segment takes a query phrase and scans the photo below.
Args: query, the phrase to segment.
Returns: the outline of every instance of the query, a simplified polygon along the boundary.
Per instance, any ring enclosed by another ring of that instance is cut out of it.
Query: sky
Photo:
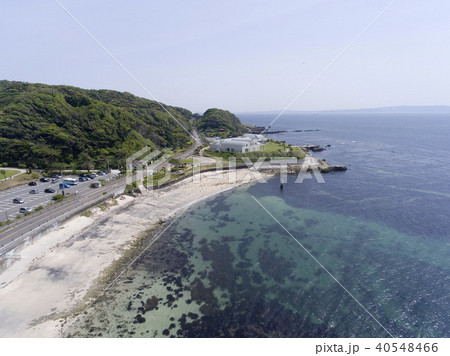
[[[121,64],[117,63],[55,0],[0,0],[0,79],[68,85],[92,89],[110,89],[128,92],[200,113],[213,106],[235,112],[284,110],[300,92],[309,89],[288,108],[292,110],[322,110],[351,109],[406,105],[450,105],[450,28],[448,19],[450,4],[449,0],[399,0],[375,23],[317,80],[318,75],[387,7],[391,0],[239,0],[214,1],[180,0],[151,1],[147,0],[58,0]],[[146,91],[128,74],[126,69],[144,86]]]

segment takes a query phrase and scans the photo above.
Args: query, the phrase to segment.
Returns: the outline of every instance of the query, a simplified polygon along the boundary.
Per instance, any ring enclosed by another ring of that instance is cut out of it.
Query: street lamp
[[[108,183],[110,180],[110,172],[109,165],[109,161],[108,157],[105,156],[105,159],[107,164],[108,178]]]

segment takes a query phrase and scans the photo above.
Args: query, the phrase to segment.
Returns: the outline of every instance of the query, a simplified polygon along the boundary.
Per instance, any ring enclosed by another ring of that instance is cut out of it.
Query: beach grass
[[[34,180],[39,179],[40,176],[38,172],[32,172],[31,174],[27,173],[23,173],[13,178],[14,179],[9,179],[5,181],[0,182],[0,191],[9,189],[15,187],[19,185],[25,184],[29,182]]]
[[[0,179],[6,179],[12,176],[20,173],[20,171],[19,170],[5,169],[0,169],[1,172],[2,170],[2,173],[0,173]]]
[[[282,144],[282,143],[275,141],[270,141],[272,142],[267,142],[265,145],[265,152],[274,152],[281,151],[285,150],[285,145]]]

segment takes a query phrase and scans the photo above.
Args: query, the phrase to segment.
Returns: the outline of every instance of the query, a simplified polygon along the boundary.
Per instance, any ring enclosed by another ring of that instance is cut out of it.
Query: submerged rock
[[[138,323],[143,323],[147,320],[140,314],[137,314],[135,318],[135,321]]]
[[[198,314],[190,312],[188,313],[188,317],[190,317],[190,318],[195,320],[196,319],[199,317]]]
[[[148,311],[155,309],[158,305],[159,301],[158,297],[154,296],[150,297],[152,298],[148,298],[145,304],[145,310]]]

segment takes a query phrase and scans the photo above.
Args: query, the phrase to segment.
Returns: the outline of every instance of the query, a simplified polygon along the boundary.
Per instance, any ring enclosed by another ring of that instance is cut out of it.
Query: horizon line
[[[398,112],[409,110],[424,112],[431,109],[434,112],[438,112],[438,110],[444,110],[450,112],[450,105],[396,105],[392,106],[369,107],[361,108],[337,109],[327,109],[291,110],[287,110],[285,114],[294,113],[325,113],[338,112],[361,111],[383,111],[394,110]],[[271,110],[256,110],[234,111],[235,114],[252,114],[275,113],[282,111],[280,110],[273,109]]]

